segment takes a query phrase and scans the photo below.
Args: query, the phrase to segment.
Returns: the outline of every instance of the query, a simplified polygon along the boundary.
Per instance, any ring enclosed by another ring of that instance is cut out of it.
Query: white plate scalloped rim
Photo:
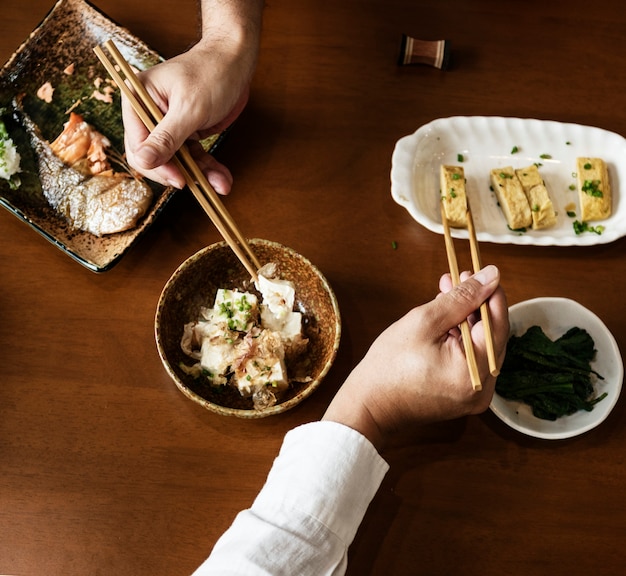
[[[391,191],[394,200],[409,211],[416,221],[433,232],[442,233],[439,205],[439,168],[441,164],[456,164],[464,167],[478,241],[531,245],[581,246],[608,243],[626,235],[626,179],[622,174],[622,163],[626,162],[626,141],[621,135],[598,128],[543,120],[496,117],[465,117],[460,116],[434,120],[397,142],[392,156]],[[490,188],[489,171],[493,168],[511,165],[517,169],[535,163],[541,163],[540,169],[558,214],[557,224],[550,229],[517,233],[510,230]],[[578,156],[602,157],[607,163],[613,194],[613,214],[607,220],[596,223],[606,226],[602,235],[587,232],[577,236],[573,229],[573,219],[566,214],[566,205],[574,203],[578,214],[578,192],[568,189],[575,181],[576,160]],[[453,229],[452,236],[467,239],[467,230]],[[549,154],[552,158],[542,159],[543,154]],[[459,162],[458,154],[463,155],[463,162]],[[520,150],[512,154],[514,145]]]
[[[529,406],[520,402],[507,400],[494,393],[490,408],[501,420],[513,428],[527,435],[545,439],[562,439],[579,435],[599,425],[609,414],[617,402],[621,391],[623,379],[623,364],[619,348],[614,337],[598,316],[577,302],[565,298],[545,297],[521,302],[510,307],[509,314],[512,334],[520,336],[533,325],[539,325],[550,338],[555,339],[574,326],[586,329],[593,338],[597,352],[591,367],[605,378],[594,381],[597,396],[607,391],[607,397],[597,403],[592,411],[580,411],[572,415],[559,418],[555,421],[542,420],[533,416]]]

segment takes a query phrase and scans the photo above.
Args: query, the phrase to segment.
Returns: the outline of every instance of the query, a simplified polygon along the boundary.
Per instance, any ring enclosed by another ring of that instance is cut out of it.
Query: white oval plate
[[[416,221],[431,231],[442,234],[439,203],[439,170],[441,164],[460,165],[464,168],[478,241],[529,245],[581,246],[608,243],[626,235],[626,177],[622,177],[621,166],[626,155],[626,140],[618,134],[594,127],[531,119],[495,117],[459,117],[436,119],[397,142],[392,156],[391,191],[394,200],[409,211]],[[510,165],[519,168],[541,162],[540,169],[558,215],[556,226],[549,229],[519,233],[509,229],[490,186],[489,173],[491,169]],[[613,195],[612,217],[597,223],[606,227],[601,236],[590,231],[576,236],[573,227],[574,218],[567,215],[566,205],[574,204],[578,213],[578,193],[569,188],[575,181],[576,159],[580,156],[601,157],[607,162]],[[452,228],[452,236],[467,239],[467,230]],[[464,157],[461,163],[458,159],[459,153]],[[520,151],[513,154],[515,145]],[[551,158],[540,158],[547,153]]]
[[[607,393],[606,397],[595,405],[592,411],[582,411],[550,421],[537,418],[533,415],[530,407],[522,402],[507,400],[494,393],[490,408],[501,420],[513,428],[525,434],[539,438],[550,439],[563,439],[581,434],[595,427],[604,421],[615,405],[620,395],[623,379],[623,364],[619,348],[615,339],[603,322],[592,312],[573,300],[562,298],[545,297],[521,302],[510,307],[509,311],[511,330],[511,335],[522,336],[531,326],[539,325],[550,339],[558,338],[569,329],[575,326],[586,329],[594,341],[597,353],[590,366],[605,379],[597,379],[594,384],[596,395]]]

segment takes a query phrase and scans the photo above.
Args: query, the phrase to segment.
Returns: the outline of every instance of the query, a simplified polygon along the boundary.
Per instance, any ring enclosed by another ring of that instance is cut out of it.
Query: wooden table
[[[626,14],[619,0],[505,3],[497,1],[277,0],[267,2],[261,55],[250,103],[217,155],[232,169],[236,183],[226,205],[247,235],[278,241],[307,256],[322,270],[337,293],[345,328],[336,364],[321,388],[299,407],[279,417],[247,422],[214,415],[192,403],[175,388],[160,363],[153,337],[154,312],[161,289],[176,266],[196,251],[220,238],[189,192],[179,193],[136,247],[111,271],[98,275],[81,267],[9,213],[0,210],[0,575],[184,575],[194,571],[239,510],[249,505],[263,483],[285,433],[296,425],[318,419],[348,372],[383,328],[415,305],[432,298],[446,265],[443,237],[423,229],[390,196],[389,173],[394,142],[435,118],[457,115],[495,115],[538,118],[592,125],[625,134]],[[502,575],[621,574],[626,563],[625,418],[623,399],[600,427],[568,441],[546,441],[523,436],[502,423],[491,413],[407,433],[384,454],[393,467],[371,507],[351,549],[350,574]],[[626,350],[626,312],[623,305],[625,240],[609,244],[584,248],[542,247],[482,244],[482,260],[499,265],[510,304],[542,295],[574,298],[600,316]],[[98,7],[167,57],[186,49],[197,33],[195,0],[171,2],[98,0]],[[0,61],[4,63],[51,7],[47,0],[3,0]],[[421,38],[450,40],[454,65],[448,72],[425,66],[401,67],[396,64],[402,32]]]

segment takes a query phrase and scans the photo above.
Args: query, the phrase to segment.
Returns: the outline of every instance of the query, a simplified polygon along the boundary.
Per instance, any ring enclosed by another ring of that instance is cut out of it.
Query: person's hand
[[[219,194],[228,194],[232,185],[232,177],[228,169],[203,150],[198,140],[220,132],[234,121],[246,105],[258,50],[257,41],[253,39],[247,43],[235,43],[222,36],[209,36],[186,52],[153,67],[139,74],[139,78],[164,114],[164,118],[150,135],[126,98],[122,98],[122,109],[125,132],[125,149],[129,165],[143,175],[162,184],[182,188],[185,184],[183,176],[170,160],[183,143],[187,141],[193,155],[209,182]]]
[[[462,283],[453,289],[449,275],[442,277],[440,284],[441,293],[432,301],[414,309],[392,325],[377,338],[361,362],[356,366],[331,403],[323,418],[343,423],[361,432],[380,448],[389,435],[409,423],[424,423],[455,418],[484,411],[489,405],[495,388],[495,379],[489,373],[483,325],[476,313],[481,303],[488,299],[492,322],[494,343],[499,368],[503,362],[509,331],[508,308],[504,292],[499,286],[499,272],[495,266],[488,266],[471,277],[464,273]],[[476,392],[472,386],[459,327],[464,318],[470,321],[472,339],[483,386],[482,390]]]

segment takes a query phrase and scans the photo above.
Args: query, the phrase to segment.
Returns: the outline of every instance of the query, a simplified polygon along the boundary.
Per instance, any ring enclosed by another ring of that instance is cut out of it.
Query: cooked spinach
[[[556,340],[551,340],[539,326],[532,326],[521,336],[513,336],[508,340],[506,357],[496,384],[496,392],[504,398],[524,402],[530,406],[534,415],[539,418],[552,421],[562,416],[572,414],[580,410],[591,411],[596,403],[606,397],[606,393],[594,398],[593,378],[603,379],[601,375],[591,369],[591,363],[596,353],[594,341],[587,331],[574,326]]]

